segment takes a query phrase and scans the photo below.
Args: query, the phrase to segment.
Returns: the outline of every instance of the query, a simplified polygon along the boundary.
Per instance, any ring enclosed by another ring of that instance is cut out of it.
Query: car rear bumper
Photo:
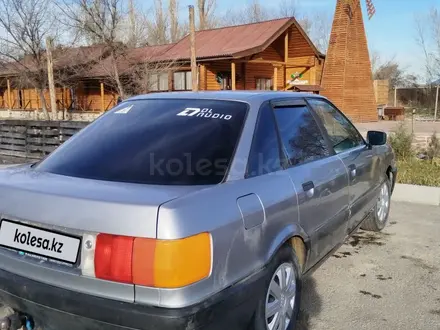
[[[36,326],[41,326],[44,330],[67,329],[71,330],[82,329],[94,330],[141,329],[149,330],[210,329],[246,329],[255,310],[257,302],[264,289],[264,270],[235,285],[230,287],[197,305],[180,309],[169,309],[116,301],[67,290],[38,282],[5,271],[0,269],[0,302],[12,308],[16,311],[28,315],[34,319]]]

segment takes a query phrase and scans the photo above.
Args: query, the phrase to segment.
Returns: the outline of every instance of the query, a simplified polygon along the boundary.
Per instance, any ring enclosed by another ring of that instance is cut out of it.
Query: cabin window
[[[165,73],[159,73],[151,74],[149,77],[149,83],[148,90],[153,91],[167,91],[168,89],[168,72],[163,72]]]
[[[173,79],[173,89],[176,90],[191,90],[192,80],[191,71],[187,71],[183,72],[174,72]]]
[[[256,81],[256,89],[259,90],[271,90],[272,88],[272,79],[268,78],[257,78]]]

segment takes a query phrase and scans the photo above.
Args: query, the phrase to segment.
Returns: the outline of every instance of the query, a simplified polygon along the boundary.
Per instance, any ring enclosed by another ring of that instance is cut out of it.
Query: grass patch
[[[412,159],[398,160],[397,163],[398,167],[397,182],[400,183],[428,186],[433,186],[440,187],[440,166],[437,162],[433,162],[411,158]]]

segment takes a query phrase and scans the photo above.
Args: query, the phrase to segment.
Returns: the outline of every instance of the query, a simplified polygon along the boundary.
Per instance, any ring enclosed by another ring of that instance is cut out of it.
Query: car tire
[[[286,329],[291,330],[296,329],[296,325],[300,308],[301,294],[301,269],[297,258],[292,247],[286,244],[282,246],[272,259],[268,266],[264,282],[265,288],[262,295],[259,299],[252,323],[249,329],[256,330],[266,330],[270,329],[277,330]],[[286,286],[279,286],[282,291],[275,294],[274,285],[280,282],[280,278],[284,273]],[[288,326],[282,327],[274,327],[277,321],[281,321],[281,315],[286,315],[285,321]],[[275,309],[270,310],[268,308],[278,306],[278,313],[270,315]],[[290,319],[286,316],[291,313]],[[292,293],[295,296],[291,297]]]
[[[391,205],[391,182],[387,179],[380,187],[378,199],[373,211],[363,223],[360,228],[368,231],[379,232],[384,229],[388,221],[389,214]]]

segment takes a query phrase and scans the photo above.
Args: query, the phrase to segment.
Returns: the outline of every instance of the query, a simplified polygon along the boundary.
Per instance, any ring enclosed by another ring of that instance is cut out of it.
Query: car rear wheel
[[[298,317],[300,301],[301,284],[299,263],[292,247],[285,245],[276,254],[268,266],[266,275],[264,295],[261,296],[258,303],[253,322],[250,329],[261,330],[291,330],[295,329],[295,325]]]
[[[377,201],[372,214],[365,220],[361,227],[364,230],[378,232],[385,228],[387,223],[390,210],[391,202],[391,185],[389,180],[386,180],[382,185],[380,189]]]

